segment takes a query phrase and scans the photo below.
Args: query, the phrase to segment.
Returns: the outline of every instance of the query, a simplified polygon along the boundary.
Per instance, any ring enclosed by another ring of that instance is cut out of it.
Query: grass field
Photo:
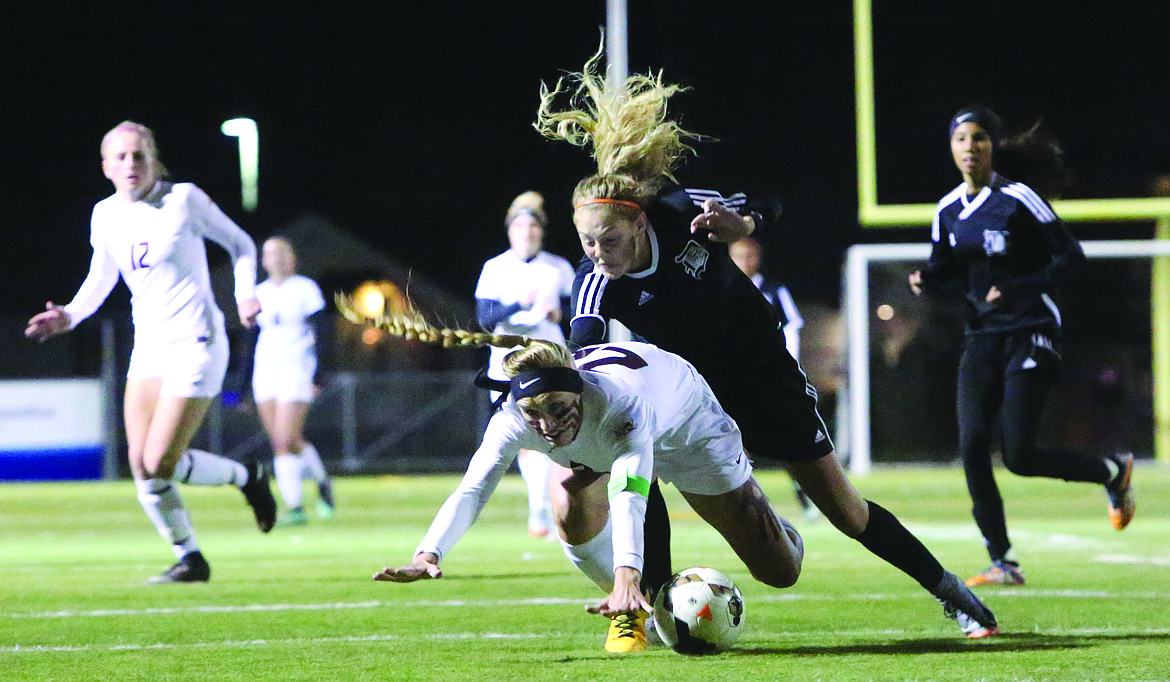
[[[444,563],[444,579],[405,585],[374,583],[369,577],[378,567],[404,564],[457,477],[345,478],[337,481],[339,512],[332,522],[257,534],[239,494],[230,489],[182,488],[214,575],[209,584],[144,587],[142,581],[172,563],[172,555],[145,518],[130,483],[0,485],[0,680],[640,680],[1170,680],[1170,468],[1145,465],[1137,470],[1138,519],[1121,534],[1109,528],[1099,487],[1000,476],[1017,551],[1024,563],[1028,585],[980,591],[1001,622],[1001,637],[966,641],[925,591],[823,522],[804,523],[797,511],[785,476],[767,471],[759,476],[781,514],[792,518],[806,539],[805,570],[797,586],[780,592],[754,582],[713,531],[697,520],[670,488],[676,569],[697,563],[719,568],[735,579],[746,597],[746,630],[733,651],[709,658],[687,658],[660,647],[639,655],[615,656],[602,651],[605,621],[582,610],[602,593],[569,566],[558,544],[526,536],[524,490],[518,477],[507,477],[476,525]],[[882,469],[856,483],[863,493],[890,508],[953,570],[964,576],[985,567],[986,556],[972,521],[958,468]]]

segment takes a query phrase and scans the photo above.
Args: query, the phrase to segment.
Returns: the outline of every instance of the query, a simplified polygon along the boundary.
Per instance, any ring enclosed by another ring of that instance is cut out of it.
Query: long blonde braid
[[[337,292],[335,302],[339,311],[345,319],[355,324],[383,330],[392,335],[409,340],[440,345],[445,348],[464,346],[495,346],[503,348],[510,348],[518,346],[527,347],[534,340],[524,336],[476,332],[460,329],[438,328],[428,323],[420,313],[384,315],[369,317],[358,312],[351,297]]]

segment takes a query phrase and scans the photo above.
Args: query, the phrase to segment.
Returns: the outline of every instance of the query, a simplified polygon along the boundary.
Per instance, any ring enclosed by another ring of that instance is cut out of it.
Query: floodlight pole
[[[628,13],[626,0],[607,0],[606,60],[607,64],[606,76],[609,87],[619,88],[629,75],[628,62],[628,32],[627,25]],[[626,327],[616,320],[610,320],[609,325],[609,340],[614,343],[633,340],[633,335]]]
[[[606,38],[607,78],[611,86],[620,85],[628,75],[628,35],[627,22],[628,14],[626,0],[607,0],[607,25]]]
[[[252,212],[256,210],[258,203],[258,130],[255,121],[249,118],[236,118],[224,122],[221,126],[221,131],[224,135],[237,138],[239,150],[241,183],[241,193],[242,205],[245,211]]]

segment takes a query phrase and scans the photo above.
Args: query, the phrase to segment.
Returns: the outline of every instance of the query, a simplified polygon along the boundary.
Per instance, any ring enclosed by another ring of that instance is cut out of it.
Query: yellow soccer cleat
[[[645,630],[645,625],[648,614],[641,610],[631,613],[621,614],[611,618],[604,650],[613,653],[632,653],[644,651],[647,647],[647,638]]]

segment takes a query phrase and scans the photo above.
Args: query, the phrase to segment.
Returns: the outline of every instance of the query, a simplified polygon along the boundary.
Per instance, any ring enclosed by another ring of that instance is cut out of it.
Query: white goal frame
[[[852,246],[847,251],[843,282],[844,309],[846,329],[847,375],[846,379],[847,399],[838,401],[839,408],[835,439],[840,450],[849,457],[850,471],[856,474],[865,474],[872,470],[870,416],[869,330],[871,314],[868,287],[869,264],[876,261],[927,261],[931,248],[928,243],[906,243],[902,244],[865,244]],[[1170,239],[1148,240],[1110,240],[1081,242],[1087,258],[1151,257],[1170,256]],[[1156,403],[1163,398],[1162,393],[1170,388],[1159,384],[1155,373],[1154,399]]]

